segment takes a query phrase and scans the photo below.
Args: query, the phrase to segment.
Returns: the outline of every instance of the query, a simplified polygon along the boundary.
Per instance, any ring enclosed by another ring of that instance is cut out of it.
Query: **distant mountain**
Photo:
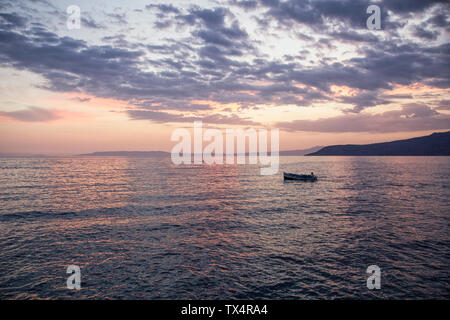
[[[308,149],[299,150],[295,150],[281,151],[279,153],[280,156],[303,156],[307,154],[315,152],[324,147],[322,146],[316,146]]]
[[[170,153],[161,151],[108,151],[106,152],[96,152],[85,154],[80,154],[80,156],[121,156],[140,157],[166,157],[170,155]]]
[[[80,154],[79,156],[118,156],[141,157],[169,157],[171,153],[160,151],[109,151],[105,152],[96,152],[84,154]],[[278,153],[282,156],[302,156],[308,153],[314,152],[322,148],[322,146],[316,146],[311,148],[302,150],[297,150],[281,151]],[[250,154],[246,153],[245,155],[247,156]]]
[[[450,156],[450,131],[448,132],[436,133],[426,136],[396,141],[363,145],[337,145],[325,147],[315,152],[307,154],[307,156]]]
[[[337,145],[324,147],[318,146],[302,150],[297,150],[279,151],[280,156],[374,156],[450,156],[450,131],[441,133],[434,133],[428,136],[414,138],[389,142],[369,144],[365,145]],[[105,152],[96,152],[85,154],[79,156],[119,156],[142,157],[170,157],[170,153],[161,151],[109,151]]]

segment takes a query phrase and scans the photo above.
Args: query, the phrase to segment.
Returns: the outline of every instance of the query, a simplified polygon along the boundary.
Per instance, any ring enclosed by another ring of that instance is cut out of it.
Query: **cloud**
[[[82,26],[85,26],[89,28],[96,29],[103,29],[106,28],[102,25],[98,24],[95,20],[90,17],[86,16],[82,16],[81,19]]]
[[[247,10],[252,9],[254,9],[258,7],[258,1],[254,0],[231,0],[230,3],[231,4],[236,6]]]
[[[332,21],[334,25],[342,23],[357,29],[366,29],[366,20],[368,16],[366,10],[370,4],[377,4],[381,9],[382,28],[393,27],[397,25],[391,21],[391,16],[387,13],[391,11],[393,15],[403,15],[423,11],[441,4],[446,4],[447,0],[386,0],[375,2],[368,0],[287,0],[283,1],[279,0],[261,0],[261,5],[267,8],[264,20],[273,19],[282,24],[292,24],[293,22],[307,25],[315,30],[319,30]]]
[[[351,132],[368,132],[372,133],[377,132],[383,133],[390,132],[401,132],[427,130],[450,129],[450,115],[437,112],[426,105],[416,104],[408,104],[403,106],[401,110],[387,111],[380,114],[370,114],[366,113],[352,114],[347,114],[335,117],[315,120],[296,120],[289,122],[281,122],[276,124],[278,128],[291,131],[328,132],[328,133]]]
[[[230,13],[229,12],[228,10],[224,8],[218,7],[219,8],[209,9],[193,9],[190,14],[194,16],[196,19],[200,19],[204,24],[205,26],[209,28],[213,28],[223,26],[225,21],[225,16]]]
[[[45,109],[37,107],[28,107],[27,109],[15,111],[0,111],[0,116],[19,121],[24,122],[47,122],[55,120],[60,119],[59,113],[57,110],[53,110]]]
[[[167,29],[167,28],[171,27],[174,23],[174,19],[173,15],[179,15],[182,13],[180,9],[171,4],[149,4],[151,5],[146,5],[145,9],[151,10],[155,9],[158,13],[156,15],[158,19],[154,23],[154,27],[159,30]]]
[[[192,32],[206,43],[196,48],[184,44],[156,45],[147,46],[150,52],[162,54],[164,58],[147,62],[162,70],[158,72],[142,71],[140,59],[145,53],[143,48],[127,49],[128,43],[121,37],[115,37],[113,41],[122,41],[122,47],[106,45],[89,45],[84,41],[56,35],[40,27],[33,27],[27,35],[12,30],[0,31],[0,61],[41,74],[49,81],[45,88],[56,91],[80,92],[100,97],[115,98],[139,105],[145,103],[165,105],[168,110],[193,109],[185,100],[205,100],[214,99],[219,103],[238,103],[242,106],[264,104],[308,106],[317,101],[333,100],[328,89],[333,85],[346,86],[366,92],[356,97],[340,98],[341,102],[353,105],[353,111],[358,112],[369,106],[387,103],[386,99],[378,98],[379,90],[391,89],[394,83],[405,85],[426,80],[443,87],[449,84],[448,63],[449,45],[422,48],[416,45],[401,46],[381,44],[366,50],[365,58],[355,58],[343,63],[324,64],[320,66],[304,67],[296,61],[274,61],[257,58],[251,63],[234,60],[248,53],[249,48],[242,43],[249,36],[236,22],[227,27],[216,22],[221,20],[217,17],[206,20],[215,27],[210,30],[202,29],[204,33]],[[172,55],[174,51],[183,52],[185,56],[195,55],[197,59],[185,59]],[[251,82],[263,80],[275,84],[255,85]],[[300,89],[292,84],[306,85],[305,89]]]
[[[446,0],[412,0],[408,1],[400,0],[384,0],[380,5],[385,7],[397,13],[409,13],[423,11],[430,7],[431,7],[437,4],[445,4],[449,2]]]
[[[26,14],[8,13],[0,15],[0,65],[40,74],[46,81],[40,87],[53,91],[77,93],[97,97],[111,98],[128,102],[131,111],[127,113],[131,118],[161,119],[183,121],[190,118],[180,114],[175,119],[170,111],[185,112],[212,111],[214,105],[233,103],[241,107],[294,105],[298,107],[312,106],[316,103],[335,102],[348,104],[347,112],[360,113],[366,108],[386,104],[395,98],[384,93],[400,85],[422,84],[437,88],[450,88],[450,43],[439,44],[432,35],[426,43],[419,37],[406,38],[405,34],[397,33],[395,22],[409,13],[428,9],[423,29],[434,34],[448,25],[443,4],[438,1],[380,2],[380,6],[393,12],[385,21],[393,24],[384,31],[370,32],[365,28],[366,10],[369,1],[305,0],[278,0],[246,1],[231,0],[232,7],[203,8],[198,6],[183,7],[166,4],[149,4],[145,13],[163,17],[155,27],[165,29],[166,36],[141,43],[121,32],[112,36],[97,28],[100,24],[91,20],[92,33],[99,32],[101,41],[85,41],[56,34],[51,26],[29,21]],[[306,26],[314,31],[301,39],[309,43],[307,58],[296,55],[278,57],[262,50],[251,29],[245,26],[237,13],[243,10],[263,10],[262,18],[280,33]],[[344,42],[349,48],[350,58],[343,56],[334,60],[326,55],[330,50],[339,49]],[[343,97],[332,94],[331,86],[345,86],[357,92],[357,96]],[[105,16],[128,26],[127,12],[115,11]],[[170,34],[172,25],[185,32],[182,38]],[[228,118],[214,116],[210,120],[228,122]],[[209,104],[192,103],[200,100],[213,102]]]
[[[361,29],[366,28],[366,18],[367,20],[366,10],[370,3],[369,1],[361,0],[289,0],[285,1],[273,0],[264,0],[260,3],[268,9],[264,15],[266,19],[274,19],[282,24],[288,25],[293,23],[297,23],[306,25],[313,29],[318,30],[331,20],[346,23],[352,27]]]
[[[149,4],[151,5],[146,5],[146,9],[156,9],[163,13],[170,14],[168,13],[179,14],[180,12],[180,10],[171,4]]]
[[[414,35],[422,39],[431,40],[436,40],[440,33],[437,31],[430,31],[418,26],[418,27],[415,28]]]
[[[333,39],[340,39],[344,41],[357,42],[378,42],[379,38],[372,33],[369,33],[363,34],[352,31],[340,31],[338,32],[333,32],[329,34],[329,35],[333,37]]]
[[[151,120],[158,123],[183,123],[197,121],[202,121],[205,123],[216,124],[239,125],[246,125],[259,126],[260,124],[256,122],[246,119],[241,118],[235,115],[227,116],[226,115],[214,114],[203,116],[186,116],[178,114],[170,114],[165,112],[145,110],[127,110],[127,114],[134,120]]]
[[[438,106],[434,109],[439,110],[450,110],[450,100],[446,99],[448,100],[442,100],[438,102]]]
[[[432,27],[442,28],[446,28],[448,32],[450,24],[450,22],[448,16],[448,9],[447,12],[440,12],[440,11],[433,16],[427,20],[427,23],[431,24]]]
[[[26,19],[16,14],[12,13],[2,13],[1,12],[0,17],[3,21],[3,23],[6,23],[8,27],[22,27],[26,25]]]
[[[92,99],[88,98],[75,97],[71,99],[74,100],[78,102],[88,102]]]
[[[384,105],[390,103],[391,101],[379,96],[381,94],[377,91],[364,91],[352,96],[346,96],[339,98],[340,103],[351,104],[355,106],[350,109],[345,110],[345,112],[349,112],[358,113],[366,108],[375,106]]]

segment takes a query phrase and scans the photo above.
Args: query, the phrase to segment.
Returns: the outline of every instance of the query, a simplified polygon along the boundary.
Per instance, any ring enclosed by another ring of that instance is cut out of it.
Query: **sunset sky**
[[[118,150],[170,150],[175,143],[170,141],[171,132],[178,127],[192,127],[193,120],[202,120],[205,127],[280,128],[280,150],[307,148],[318,145],[377,142],[417,136],[450,129],[450,6],[448,1],[418,0],[361,1],[309,0],[137,1],[64,1],[9,1],[1,0],[0,9],[0,153],[40,153],[63,154]],[[377,4],[381,7],[382,30],[369,30],[366,26],[368,4]],[[81,8],[81,29],[69,29],[66,24],[68,17],[66,10],[72,4]]]

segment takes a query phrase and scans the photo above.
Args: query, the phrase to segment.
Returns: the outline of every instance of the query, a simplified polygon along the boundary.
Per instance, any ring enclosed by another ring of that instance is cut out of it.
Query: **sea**
[[[280,157],[280,169],[277,175],[261,176],[259,165],[173,165],[169,158],[145,157],[36,157],[0,158],[0,299],[450,299],[450,157]],[[296,173],[314,173],[319,177],[317,182],[283,181],[282,171]],[[68,288],[68,266],[80,267],[80,290]],[[369,285],[374,274],[367,272],[370,265],[378,268],[379,289]]]

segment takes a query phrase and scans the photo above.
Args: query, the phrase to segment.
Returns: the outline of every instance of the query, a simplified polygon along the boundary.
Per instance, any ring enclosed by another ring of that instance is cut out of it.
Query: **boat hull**
[[[312,175],[300,175],[296,174],[288,173],[283,172],[284,181],[285,180],[289,180],[306,181],[310,181],[312,182],[317,181],[317,177]]]

